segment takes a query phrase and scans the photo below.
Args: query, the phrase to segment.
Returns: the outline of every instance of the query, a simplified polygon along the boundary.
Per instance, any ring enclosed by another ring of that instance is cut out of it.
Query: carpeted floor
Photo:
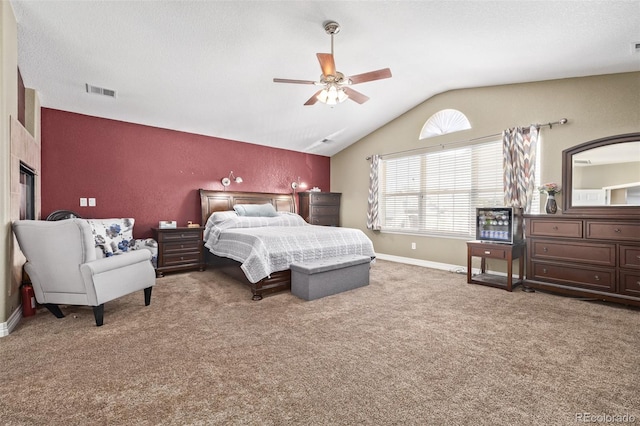
[[[214,271],[174,274],[157,280],[150,307],[144,307],[142,292],[105,304],[105,326],[96,328],[90,307],[63,307],[67,318],[57,319],[41,308],[35,317],[24,318],[14,332],[0,340],[0,425],[181,425],[185,424],[328,425],[562,425],[618,419],[618,423],[640,423],[640,309],[539,293],[512,292],[467,283],[464,275],[379,260],[372,268],[370,286],[309,302],[284,292],[254,303],[247,287]]]

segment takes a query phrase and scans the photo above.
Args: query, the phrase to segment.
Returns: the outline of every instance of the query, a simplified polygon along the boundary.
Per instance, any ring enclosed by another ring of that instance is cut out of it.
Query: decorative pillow
[[[115,218],[113,219],[86,219],[92,228],[96,246],[101,247],[106,257],[129,251],[135,244],[133,237],[133,228],[135,219],[131,218]]]
[[[152,256],[151,258],[151,262],[155,269],[157,266],[158,246],[157,241],[151,238],[145,239],[137,239],[130,242],[130,249],[133,250],[145,249],[150,251]]]
[[[235,210],[233,211],[222,211],[214,212],[211,216],[211,222],[214,224],[218,224],[228,219],[238,217],[238,215]]]
[[[273,205],[268,203],[263,204],[238,204],[234,206],[234,210],[236,211],[239,216],[268,217],[274,217],[278,215]]]

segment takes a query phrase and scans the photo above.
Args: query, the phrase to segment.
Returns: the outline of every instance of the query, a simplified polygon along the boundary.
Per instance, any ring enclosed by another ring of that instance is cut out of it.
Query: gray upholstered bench
[[[291,264],[291,293],[306,300],[312,300],[368,285],[371,257],[362,255],[349,255],[302,263]]]

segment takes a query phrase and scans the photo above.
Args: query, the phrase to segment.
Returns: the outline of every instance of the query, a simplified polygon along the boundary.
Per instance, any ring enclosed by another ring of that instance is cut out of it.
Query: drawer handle
[[[184,260],[184,258],[185,257],[181,256],[181,260]]]
[[[553,226],[552,230],[553,229],[554,230],[558,230],[559,229],[558,226]]]
[[[601,278],[597,275],[594,276],[595,281],[599,281],[600,279]]]
[[[491,253],[491,251],[484,251],[484,254],[490,255]]]
[[[543,247],[543,252],[546,252],[544,253],[548,252],[548,248],[547,247]]]
[[[184,248],[184,246],[185,245],[181,244],[181,248]]]
[[[622,231],[618,228],[616,228],[615,227],[614,232],[619,233]]]
[[[637,281],[636,283],[639,287],[640,285],[640,281]]]

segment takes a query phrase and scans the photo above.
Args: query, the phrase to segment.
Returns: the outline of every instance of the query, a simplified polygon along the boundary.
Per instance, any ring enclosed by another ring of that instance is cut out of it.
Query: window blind
[[[381,159],[380,177],[380,211],[382,231],[425,234],[465,238],[475,238],[475,208],[481,207],[504,206],[502,142],[500,140],[449,149],[391,158]]]

